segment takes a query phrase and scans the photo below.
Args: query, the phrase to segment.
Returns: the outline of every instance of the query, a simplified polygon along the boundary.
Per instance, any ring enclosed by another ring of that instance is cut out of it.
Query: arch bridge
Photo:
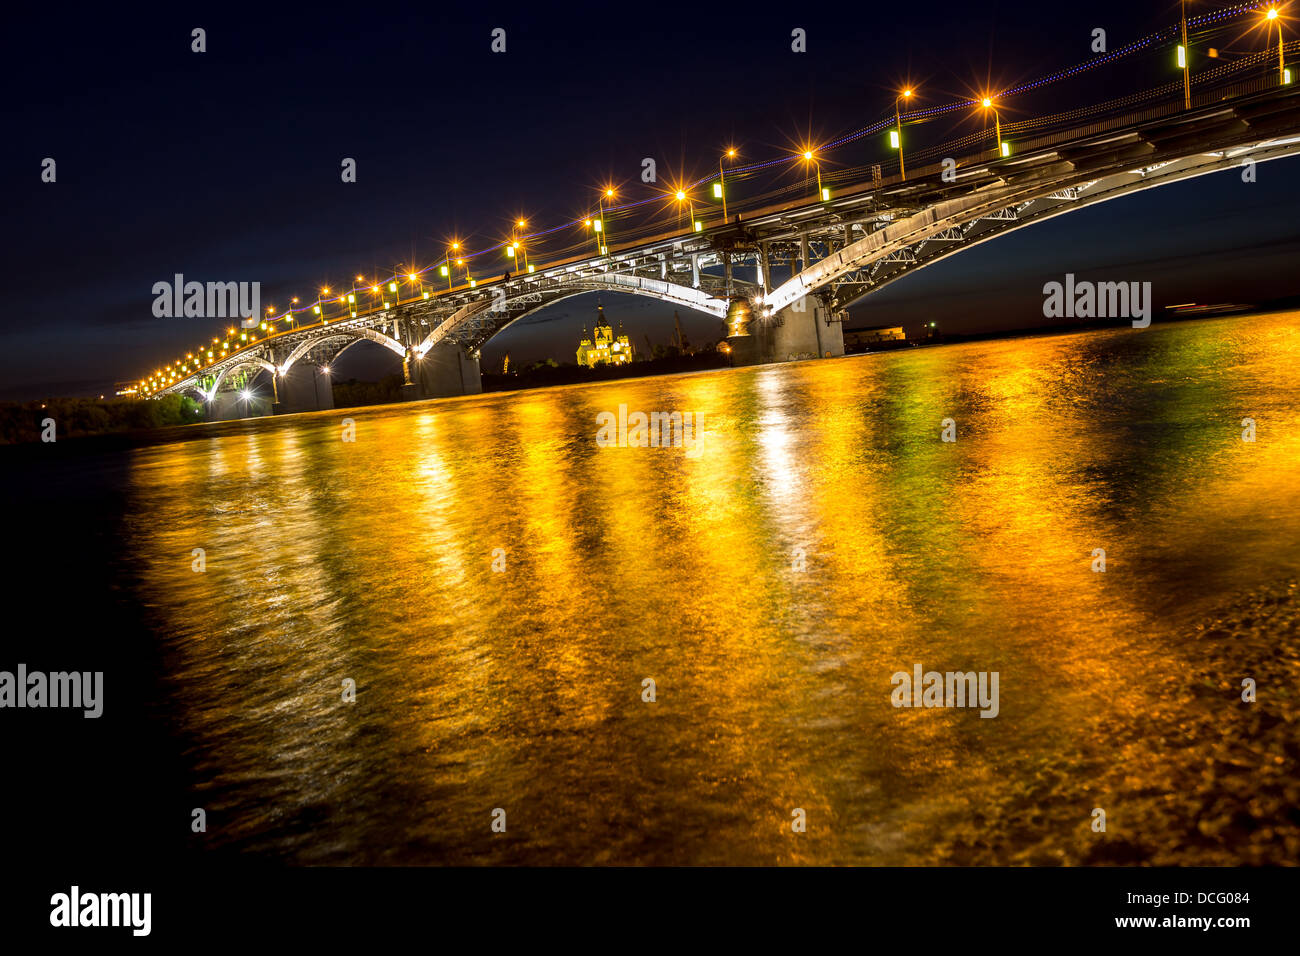
[[[1200,105],[1166,104],[1017,142],[1013,156],[990,156],[990,150],[908,170],[907,178],[879,176],[838,188],[833,200],[791,199],[691,232],[676,230],[512,275],[389,303],[385,307],[275,333],[235,352],[164,390],[195,393],[212,403],[227,402],[235,386],[268,372],[275,410],[293,411],[330,407],[328,368],[344,351],[363,340],[377,343],[402,360],[406,393],[413,399],[479,392],[480,347],[505,327],[567,297],[595,291],[632,293],[725,320],[734,363],[753,363],[843,354],[842,321],[848,304],[920,268],[1019,228],[1151,188],[1300,153],[1300,92],[1293,86],[1261,85],[1236,95],[1205,94]]]

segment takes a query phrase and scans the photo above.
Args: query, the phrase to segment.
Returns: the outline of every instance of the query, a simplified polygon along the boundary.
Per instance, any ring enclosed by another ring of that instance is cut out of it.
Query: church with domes
[[[616,337],[614,331],[605,318],[602,305],[598,304],[598,313],[592,338],[586,337],[586,329],[577,350],[577,361],[580,366],[595,367],[602,364],[620,365],[630,363],[633,358],[633,351],[628,336],[620,331]]]

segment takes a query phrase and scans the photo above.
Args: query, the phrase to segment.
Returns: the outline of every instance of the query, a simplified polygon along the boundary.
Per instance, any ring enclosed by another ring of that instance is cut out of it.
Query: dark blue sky
[[[661,169],[704,175],[727,143],[737,143],[748,161],[778,157],[802,139],[837,136],[880,118],[903,83],[916,85],[925,104],[947,103],[987,86],[1007,87],[1089,59],[1093,29],[1104,28],[1111,49],[1177,21],[1178,4],[1129,2],[1071,5],[1017,3],[648,5],[360,5],[277,8],[271,3],[110,7],[73,12],[63,5],[29,5],[11,23],[3,69],[8,94],[3,174],[9,290],[3,315],[0,396],[104,390],[170,360],[227,323],[152,317],[152,284],[179,272],[198,280],[261,281],[264,302],[280,306],[357,275],[389,274],[398,264],[433,262],[453,233],[480,247],[498,240],[519,212],[540,226],[582,215],[597,183],[617,181],[635,196],[643,157],[655,157]],[[1249,301],[1300,292],[1296,275],[1300,161],[1263,165],[1254,185],[1229,172],[1057,218],[923,270],[853,308],[855,322],[940,320],[950,329],[1041,324],[1041,284],[1068,271],[1154,281],[1157,301]],[[1094,72],[1007,105],[1011,114],[1053,111],[1177,77],[1164,52]],[[486,368],[507,348],[521,360],[548,354],[571,360],[578,329],[595,304],[572,299],[556,308],[564,317],[514,327],[485,349]],[[626,319],[634,336],[668,341],[672,310],[624,297],[605,297],[606,312]],[[1228,51],[1258,48],[1263,35],[1242,29],[1216,41]],[[965,119],[925,130],[938,139],[977,128]],[[357,158],[358,183],[340,183],[341,158]],[[40,183],[41,159],[57,160],[58,183]],[[206,29],[208,53],[191,53],[191,29]],[[791,53],[790,31],[807,30],[808,53]],[[494,27],[507,29],[507,53],[489,51]],[[698,338],[710,325],[687,322]]]

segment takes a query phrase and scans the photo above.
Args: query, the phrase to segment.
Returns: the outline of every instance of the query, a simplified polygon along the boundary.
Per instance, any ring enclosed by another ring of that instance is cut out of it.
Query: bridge
[[[367,340],[388,349],[402,365],[406,397],[420,399],[480,392],[479,353],[485,342],[515,322],[566,298],[595,291],[631,293],[715,316],[725,330],[734,365],[843,355],[843,311],[851,303],[920,268],[1025,226],[1136,192],[1254,163],[1300,154],[1300,93],[1282,62],[1300,43],[1281,44],[1276,51],[1237,59],[1191,78],[1091,107],[1004,124],[991,97],[981,105],[994,111],[994,124],[959,140],[919,149],[888,168],[879,163],[822,173],[821,154],[805,151],[806,176],[795,184],[743,196],[734,184],[757,180],[721,170],[714,192],[723,206],[695,199],[691,186],[667,192],[678,212],[671,229],[652,214],[635,221],[628,210],[645,210],[645,201],[606,208],[574,226],[590,249],[538,261],[540,244],[532,247],[533,263],[519,241],[506,251],[515,270],[492,280],[453,276],[465,261],[450,252],[439,265],[360,287],[266,321],[140,382],[139,394],[189,393],[208,403],[210,420],[251,414],[250,388],[266,395],[277,413],[331,408],[329,368],[348,348]],[[917,110],[866,130],[903,130]]]

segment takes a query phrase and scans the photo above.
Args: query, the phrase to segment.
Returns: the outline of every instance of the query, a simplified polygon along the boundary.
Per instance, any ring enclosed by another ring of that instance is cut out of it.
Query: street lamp
[[[736,148],[728,148],[726,152],[719,160],[719,168],[720,178],[715,190],[715,196],[722,201],[723,220],[725,224],[727,221],[727,213],[725,191],[725,175],[723,165],[723,160],[727,158],[736,158]]]
[[[997,153],[1002,157],[1007,157],[1010,153],[1010,144],[1002,142],[1000,131],[1000,115],[992,100],[986,97],[982,100],[981,105],[985,110],[992,109],[995,117],[995,133],[997,145]]]
[[[895,98],[895,106],[896,127],[890,134],[891,146],[899,151],[900,175],[902,181],[906,180],[904,157],[901,139],[901,115],[899,106],[900,100],[910,99],[913,91],[907,88]]]
[[[680,189],[675,192],[674,197],[678,204],[679,221],[680,221],[681,203],[687,201],[689,211],[691,227],[692,232],[701,232],[704,224],[695,219],[693,207],[693,200],[686,191]]]
[[[812,162],[816,170],[816,175],[819,198],[824,202],[830,200],[830,193],[829,189],[822,186],[819,161],[815,159],[813,150],[805,150],[801,157],[807,162]]]
[[[1190,83],[1187,26],[1185,10],[1186,0],[1180,0],[1181,26],[1181,36],[1182,42],[1177,49],[1178,66],[1183,70],[1184,78],[1184,91],[1185,109],[1190,109],[1191,105],[1190,96]]]
[[[616,195],[612,187],[606,187],[598,200],[599,217],[592,222],[597,243],[598,253],[603,255],[608,254],[609,246],[608,232],[605,227],[603,208],[603,202],[605,198],[612,198]]]
[[[1265,12],[1266,29],[1271,31],[1271,23],[1277,21],[1278,37],[1279,78],[1280,84],[1285,85],[1290,82],[1289,70],[1285,69],[1284,58],[1284,49],[1281,19],[1275,7],[1271,7]]]

